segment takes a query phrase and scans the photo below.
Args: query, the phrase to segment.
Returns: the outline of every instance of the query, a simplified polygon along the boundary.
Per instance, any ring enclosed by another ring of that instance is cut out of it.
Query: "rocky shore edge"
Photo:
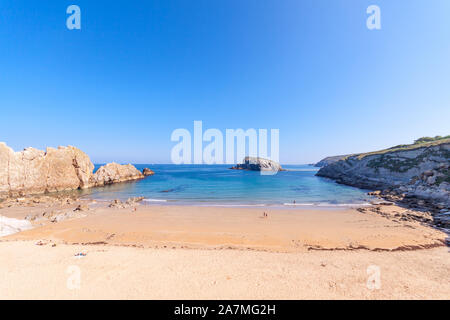
[[[70,219],[81,218],[94,213],[96,208],[104,207],[120,209],[124,209],[129,208],[133,210],[146,198],[142,197],[133,197],[123,201],[116,199],[110,201],[100,202],[89,199],[80,199],[75,192],[65,192],[48,195],[29,195],[24,197],[3,199],[0,203],[0,209],[9,208],[9,209],[32,208],[39,208],[39,213],[27,214],[23,219],[34,224],[41,225],[47,223],[55,223]]]
[[[418,138],[413,144],[396,146],[388,149],[367,153],[325,158],[315,165],[322,167],[316,175],[331,179],[338,183],[371,190],[368,194],[377,197],[387,205],[394,203],[401,207],[405,208],[406,219],[412,218],[446,230],[450,230],[450,137]],[[422,214],[408,214],[408,209]]]
[[[387,189],[383,190],[379,190],[368,192],[368,195],[373,196],[383,201],[375,204],[375,212],[382,213],[382,206],[389,206],[394,204],[405,209],[405,211],[397,216],[402,220],[410,221],[411,219],[420,222],[429,224],[429,225],[441,228],[450,233],[450,209],[443,203],[437,203],[432,200],[420,198],[416,196],[406,194],[397,189]]]
[[[141,172],[131,164],[123,165],[114,162],[101,166],[94,174],[94,165],[87,154],[77,148],[72,146],[53,148],[49,147],[44,151],[33,148],[27,148],[19,152],[15,152],[3,142],[0,142],[0,199],[22,197],[27,195],[42,194],[105,186],[111,184],[139,180],[155,173],[147,167]]]

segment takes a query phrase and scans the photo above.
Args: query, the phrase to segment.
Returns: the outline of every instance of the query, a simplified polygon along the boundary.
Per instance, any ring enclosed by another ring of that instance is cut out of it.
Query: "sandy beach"
[[[0,238],[0,298],[51,299],[59,298],[66,299],[354,299],[450,299],[450,293],[450,255],[445,242],[447,237],[445,233],[420,223],[395,218],[395,213],[403,208],[387,205],[384,211],[392,213],[392,219],[369,211],[361,212],[353,208],[313,209],[238,208],[181,206],[155,206],[139,205],[121,209],[109,208],[103,204],[90,204],[90,210],[83,212],[81,216],[54,223],[44,220],[33,222],[35,228]],[[30,207],[20,206],[0,209],[0,215],[17,219],[49,210],[48,206],[37,205]],[[368,286],[374,269],[379,271],[379,289]],[[80,274],[77,288],[70,288],[74,274]],[[73,210],[79,202],[62,207],[66,210]]]
[[[450,269],[448,248],[437,248],[428,250],[393,252],[347,251],[318,251],[303,253],[277,253],[231,250],[201,250],[145,249],[108,246],[52,245],[36,246],[34,241],[0,243],[0,299],[241,299],[450,299],[450,285],[447,280]],[[380,289],[368,290],[367,283],[368,278],[367,269],[374,264],[380,268]],[[83,251],[87,256],[78,259],[73,255]],[[73,278],[79,270],[79,288]]]
[[[0,1],[0,109],[0,300],[98,300],[155,299],[157,303],[145,303],[151,317],[159,311],[172,318],[294,318],[285,309],[275,312],[259,300],[347,300],[450,299],[450,45],[450,0],[428,1],[266,1],[97,1],[69,2]],[[209,300],[256,300],[230,309],[205,311]],[[300,317],[304,306],[311,303],[286,303]],[[171,299],[192,300],[196,302],[163,302]],[[76,311],[90,313],[79,305]]]
[[[7,240],[43,240],[68,244],[102,244],[143,247],[208,248],[254,250],[280,252],[303,252],[313,250],[344,250],[363,249],[375,251],[388,251],[432,248],[444,245],[446,234],[418,223],[391,220],[373,213],[361,213],[354,209],[287,209],[178,206],[141,206],[122,209],[108,208],[103,206],[82,213],[83,217],[64,220],[57,223],[39,222],[35,228],[3,238]],[[38,208],[19,209],[15,212],[11,211],[9,217],[21,219],[31,211],[43,211]],[[264,212],[268,215],[265,219]]]

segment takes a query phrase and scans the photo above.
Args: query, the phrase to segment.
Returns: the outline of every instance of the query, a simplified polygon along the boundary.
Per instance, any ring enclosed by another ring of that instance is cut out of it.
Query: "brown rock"
[[[77,206],[74,210],[75,211],[87,211],[89,210],[89,206],[85,204],[81,204]]]
[[[93,175],[94,166],[87,155],[80,150],[72,146],[53,148],[47,148],[46,152],[32,148],[28,148],[20,152],[15,152],[4,143],[0,142],[0,198],[15,197],[31,194],[40,194],[45,193],[88,188],[94,186],[100,186],[113,183],[139,179],[145,176],[132,165],[120,165],[112,163],[102,167]]]
[[[10,189],[9,184],[9,158],[11,153],[13,152],[11,148],[7,147],[5,143],[0,142],[0,195],[3,194],[8,194]]]
[[[139,171],[131,164],[125,165],[120,165],[116,163],[110,163],[106,165],[101,167],[97,171],[92,177],[90,181],[90,186],[102,186],[126,181],[142,179],[145,176]]]
[[[144,168],[143,171],[143,175],[145,176],[149,176],[154,175],[154,171],[148,168]]]
[[[110,208],[117,208],[122,206],[122,201],[118,200],[120,199],[116,199],[112,201],[109,205]]]
[[[146,198],[143,197],[133,197],[135,198],[130,198],[123,202],[120,200],[116,199],[112,201],[109,205],[110,208],[117,208],[121,209],[128,208],[139,205],[139,201],[140,202]]]

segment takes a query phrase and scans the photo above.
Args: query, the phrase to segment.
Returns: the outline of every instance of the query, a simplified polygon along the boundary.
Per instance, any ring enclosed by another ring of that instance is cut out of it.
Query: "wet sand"
[[[138,206],[135,212],[133,208],[121,209],[101,208],[85,213],[87,217],[52,223],[3,238],[22,240],[50,240],[56,243],[79,244],[105,244],[147,247],[208,248],[231,248],[281,252],[293,252],[315,250],[340,250],[363,249],[377,251],[404,250],[436,247],[444,245],[446,235],[432,228],[416,223],[390,220],[373,213],[361,213],[354,209],[313,210],[281,209],[253,209],[214,207],[174,206]],[[267,213],[267,217],[263,218],[263,212]]]

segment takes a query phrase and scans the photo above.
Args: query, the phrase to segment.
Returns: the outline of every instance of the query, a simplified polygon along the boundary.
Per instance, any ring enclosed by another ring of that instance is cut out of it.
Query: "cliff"
[[[88,188],[112,183],[140,179],[144,175],[131,165],[124,166],[116,164],[109,164],[98,169],[96,173],[93,173],[94,167],[88,155],[73,146],[53,148],[47,148],[45,152],[34,148],[28,148],[20,152],[16,152],[4,143],[0,141],[0,198],[21,196],[28,194],[38,194]]]
[[[327,157],[314,164],[315,167],[324,167],[328,165],[336,162],[345,158],[349,156],[350,155],[341,155],[339,156],[333,156]]]
[[[280,164],[274,161],[267,159],[256,157],[245,157],[243,163],[237,165],[229,169],[241,170],[262,171],[284,171]]]
[[[418,140],[413,144],[397,146],[392,148],[374,152],[353,155],[345,157],[320,169],[316,175],[330,178],[340,183],[367,189],[391,190],[406,197],[415,197],[431,200],[446,208],[450,207],[450,174],[449,170],[450,160],[450,137],[443,138],[439,137],[428,141]]]

